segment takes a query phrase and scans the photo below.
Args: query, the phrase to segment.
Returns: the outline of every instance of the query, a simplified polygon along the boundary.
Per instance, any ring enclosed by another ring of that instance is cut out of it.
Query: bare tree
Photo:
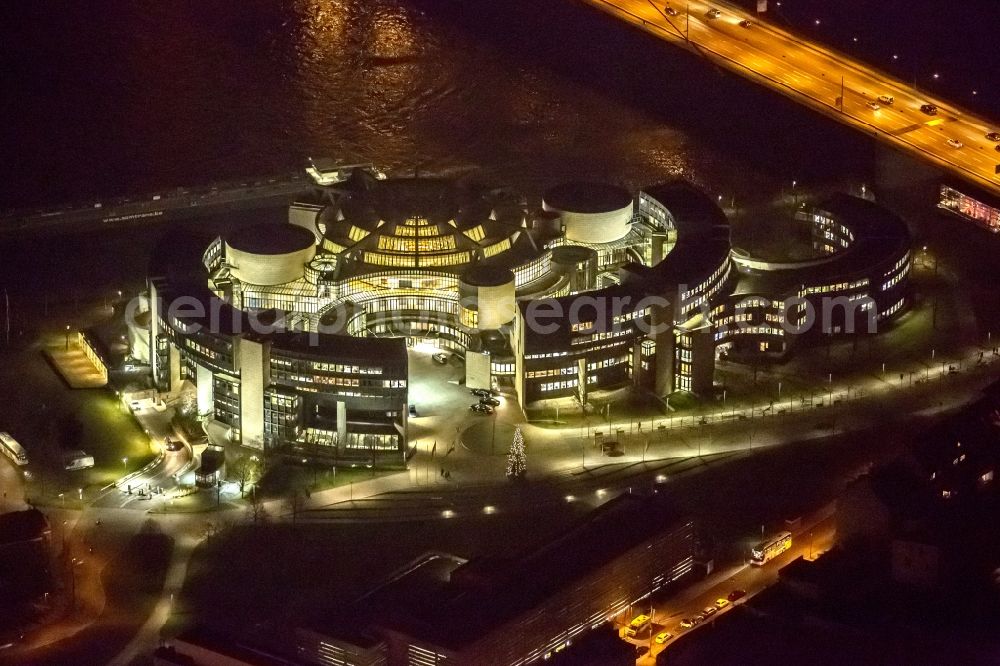
[[[262,496],[255,492],[251,492],[247,504],[247,515],[253,525],[259,525],[266,522],[267,514]]]
[[[298,513],[305,507],[305,496],[296,488],[292,488],[285,499],[285,509],[291,513],[293,526],[296,525]]]
[[[259,457],[255,455],[240,454],[236,459],[230,468],[231,472],[231,479],[237,483],[242,498],[245,497],[245,492],[248,486],[255,484],[260,478],[263,470],[263,466]]]

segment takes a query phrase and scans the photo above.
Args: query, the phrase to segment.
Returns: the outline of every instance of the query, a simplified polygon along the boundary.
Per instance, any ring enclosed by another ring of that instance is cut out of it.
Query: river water
[[[350,161],[372,161],[395,172],[476,173],[485,180],[537,192],[550,183],[571,178],[597,178],[637,186],[680,174],[732,199],[751,198],[775,191],[787,182],[862,180],[869,176],[872,148],[853,134],[570,0],[177,0],[168,2],[109,0],[21,0],[0,6],[0,118],[4,121],[0,150],[9,168],[0,183],[0,208],[72,201],[287,171],[300,167],[307,155]],[[872,21],[855,8],[835,15],[821,0],[787,1],[781,19],[806,23],[814,11],[824,11],[832,42]],[[892,20],[891,2],[880,3],[880,20]]]

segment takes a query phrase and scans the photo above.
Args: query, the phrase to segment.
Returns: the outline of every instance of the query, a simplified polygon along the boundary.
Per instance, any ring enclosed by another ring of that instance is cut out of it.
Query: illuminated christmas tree
[[[523,437],[520,429],[518,426],[515,431],[513,442],[508,453],[506,474],[509,479],[515,479],[523,477],[526,472],[526,457]]]

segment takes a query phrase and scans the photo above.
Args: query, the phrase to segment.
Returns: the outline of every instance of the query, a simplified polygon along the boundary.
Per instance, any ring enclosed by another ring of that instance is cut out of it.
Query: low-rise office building
[[[300,658],[313,664],[340,665],[436,666],[446,664],[517,666],[545,661],[657,591],[682,580],[692,569],[695,544],[693,523],[679,518],[657,496],[622,495],[594,512],[579,525],[559,537],[511,558],[464,559],[433,552],[408,566],[384,584],[335,614],[321,614],[299,632]],[[385,661],[374,660],[379,653]]]

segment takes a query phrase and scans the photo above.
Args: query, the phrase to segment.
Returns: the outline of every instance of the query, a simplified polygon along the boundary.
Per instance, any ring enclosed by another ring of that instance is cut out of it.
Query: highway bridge
[[[851,126],[995,194],[1000,194],[1000,143],[991,140],[985,135],[1000,131],[1000,126],[903,82],[860,61],[794,35],[728,3],[678,0],[581,0],[587,4],[635,26],[663,40],[679,46],[841,122]],[[937,107],[933,113],[925,105]]]

